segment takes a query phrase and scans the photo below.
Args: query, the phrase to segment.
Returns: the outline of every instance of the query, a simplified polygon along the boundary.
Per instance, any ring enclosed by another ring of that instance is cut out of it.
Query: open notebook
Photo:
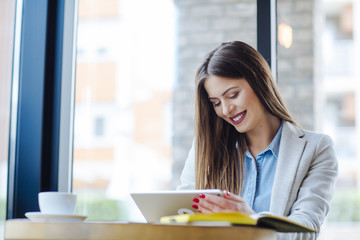
[[[223,213],[210,213],[208,214],[198,213],[191,215],[178,215],[168,216],[162,217],[160,222],[166,224],[175,224],[180,223],[192,225],[211,225],[230,226],[245,225],[264,228],[269,228],[275,230],[279,232],[316,232],[316,230],[295,222],[287,218],[287,217],[271,215],[263,215],[255,214],[251,216],[243,213],[237,212],[225,212]]]

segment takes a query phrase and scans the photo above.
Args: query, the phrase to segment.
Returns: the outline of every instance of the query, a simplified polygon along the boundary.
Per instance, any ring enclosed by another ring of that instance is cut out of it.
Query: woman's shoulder
[[[324,157],[325,155],[329,163],[337,164],[336,156],[334,147],[334,143],[330,136],[326,134],[300,128],[290,123],[286,123],[285,128],[287,128],[286,132],[283,131],[283,133],[293,135],[285,137],[285,142],[295,143],[298,141],[294,141],[296,137],[302,142],[304,143],[304,153],[306,152],[308,156],[312,156],[308,159],[315,159],[320,160],[325,158],[314,158],[314,156],[320,156]],[[284,143],[284,145],[291,148],[289,144]]]
[[[288,128],[291,131],[298,135],[299,137],[304,139],[310,142],[321,142],[332,143],[332,140],[330,136],[324,133],[322,133],[310,130],[307,130],[300,127],[296,126],[289,122],[284,122],[284,126],[287,126],[284,128]]]

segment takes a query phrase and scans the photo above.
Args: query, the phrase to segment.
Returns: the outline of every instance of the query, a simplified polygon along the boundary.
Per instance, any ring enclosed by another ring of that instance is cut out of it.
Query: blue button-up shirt
[[[283,124],[281,124],[280,128],[272,141],[268,147],[262,152],[257,156],[256,161],[248,150],[246,152],[244,162],[244,170],[245,174],[243,180],[243,184],[241,196],[251,207],[257,213],[265,211],[269,211],[270,207],[271,194],[274,180],[278,156],[281,137],[282,128]]]

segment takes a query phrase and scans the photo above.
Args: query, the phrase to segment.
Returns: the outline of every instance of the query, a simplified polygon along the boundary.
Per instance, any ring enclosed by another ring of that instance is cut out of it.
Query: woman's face
[[[261,128],[263,125],[264,121],[267,121],[268,114],[253,90],[244,78],[237,79],[221,77],[213,75],[211,75],[205,80],[204,85],[205,89],[217,115],[232,125],[241,133],[248,133],[253,130]]]

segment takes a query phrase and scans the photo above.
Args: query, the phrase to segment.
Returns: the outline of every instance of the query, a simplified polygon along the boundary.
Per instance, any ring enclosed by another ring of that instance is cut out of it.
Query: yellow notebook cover
[[[212,213],[210,214],[196,213],[192,215],[188,214],[169,216],[161,217],[160,222],[164,224],[181,223],[185,223],[194,224],[204,222],[220,222],[231,223],[231,225],[247,225],[268,228],[275,230],[279,232],[316,232],[316,230],[312,229],[301,224],[295,222],[285,217],[281,217],[272,215],[256,215],[250,216],[242,213],[234,212],[228,212],[224,213]]]

